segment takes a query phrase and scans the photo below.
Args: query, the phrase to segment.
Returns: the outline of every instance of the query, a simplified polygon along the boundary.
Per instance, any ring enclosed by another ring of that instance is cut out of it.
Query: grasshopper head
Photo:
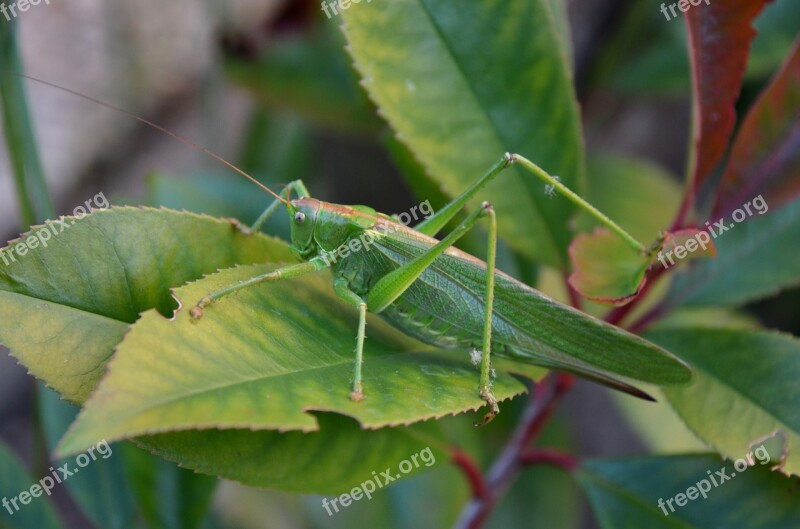
[[[314,232],[321,206],[321,202],[315,199],[309,198],[301,198],[291,201],[289,204],[288,210],[291,217],[291,249],[301,257],[306,258],[313,253],[315,249],[314,238]]]

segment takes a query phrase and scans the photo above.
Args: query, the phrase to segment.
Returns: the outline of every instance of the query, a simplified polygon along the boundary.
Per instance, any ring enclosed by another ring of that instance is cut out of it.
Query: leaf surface
[[[725,2],[709,2],[689,9],[685,16],[688,24],[694,98],[694,131],[695,153],[692,161],[690,186],[696,187],[705,182],[726,152],[736,121],[735,104],[738,99],[744,77],[751,44],[756,34],[752,24],[768,0],[729,0]]]
[[[800,522],[800,504],[796,500],[796,484],[784,476],[773,472],[756,460],[755,465],[737,474],[733,464],[710,455],[675,456],[635,458],[623,460],[596,460],[585,462],[578,473],[579,480],[587,495],[603,529],[629,529],[645,527],[656,529],[704,529],[715,528],[736,529],[788,529],[797,527]],[[709,474],[721,481],[715,472],[723,470],[729,478],[715,487],[709,480]],[[700,494],[696,484],[705,479],[710,490],[704,499]],[[687,490],[694,486],[694,499],[689,500]],[[682,506],[676,502],[678,493],[683,495]],[[664,505],[663,510],[658,504],[660,499]]]
[[[356,311],[334,296],[328,274],[317,276],[306,276],[250,288],[209,307],[201,320],[194,322],[184,309],[171,321],[154,311],[145,313],[118,347],[108,373],[61,445],[63,452],[74,452],[98,438],[114,440],[177,430],[216,428],[316,432],[319,424],[309,410],[337,412],[357,419],[367,429],[401,425],[476,409],[484,405],[478,394],[478,369],[469,362],[467,351],[452,351],[437,355],[414,352],[429,349],[390,328],[377,317],[369,317],[364,369],[365,401],[353,402],[350,397],[357,323]],[[183,306],[193,306],[209,293],[271,270],[276,266],[257,265],[224,271],[176,290]],[[501,401],[524,391],[525,386],[511,376],[500,373],[494,381],[494,392]]]
[[[139,312],[158,306],[167,315],[176,307],[169,289],[231,265],[291,259],[285,244],[261,235],[242,237],[228,222],[188,213],[144,208],[113,208],[77,220],[44,247],[27,252],[18,262],[0,269],[0,339],[28,369],[73,402],[81,403],[93,392],[105,370],[105,364]],[[206,430],[137,438],[136,443],[185,467],[254,485],[298,492],[345,492],[355,485],[353,476],[371,476],[370,471],[394,465],[432,443],[409,436],[410,428],[395,428],[373,433],[361,431],[354,422],[338,416],[317,434]],[[132,308],[119,300],[127,298],[127,291],[136,292],[142,303]],[[84,268],[94,270],[94,278]]]
[[[698,260],[675,276],[666,303],[670,306],[726,306],[739,305],[775,294],[800,282],[800,247],[797,243],[800,238],[800,200],[796,200],[780,209],[771,209],[767,203],[764,208],[750,208],[754,215],[739,223],[733,223],[730,218],[719,219],[727,229],[723,232],[714,221],[711,225],[715,235],[713,242],[717,250],[717,258]]]
[[[583,188],[584,165],[581,127],[564,45],[557,30],[550,0],[493,0],[466,3],[454,0],[399,0],[390,2],[363,3],[342,13],[348,44],[364,86],[394,131],[451,198],[462,192],[507,151],[517,152],[531,159],[580,194]],[[514,166],[496,178],[472,204],[472,208],[488,199],[498,211],[499,234],[511,245],[527,256],[564,270],[567,266],[566,251],[571,235],[566,222],[574,209],[565,198],[548,196],[541,182]]]
[[[19,496],[24,490],[28,495],[32,486],[38,483],[30,474],[9,447],[0,441],[0,498],[12,499],[16,500],[16,510],[13,503],[9,503],[9,507],[0,507],[0,526],[4,529],[29,529],[35,527],[39,529],[61,529],[62,526],[57,519],[49,497],[40,489],[38,498],[28,497],[26,504],[21,503]],[[8,508],[12,510],[13,514],[9,513]]]
[[[692,384],[681,388],[666,388],[665,393],[680,416],[695,433],[721,453],[732,458],[743,457],[755,442],[778,433],[787,442],[788,456],[783,471],[789,474],[800,474],[800,414],[796,405],[800,398],[797,381],[800,376],[800,341],[793,337],[765,331],[700,329],[688,328],[649,332],[647,336],[692,364],[697,374]]]
[[[716,206],[717,215],[723,215],[741,206],[747,201],[760,196],[774,208],[794,199],[800,191],[800,39],[786,61],[744,120],[735,140],[727,167],[723,175]]]
[[[260,234],[250,238],[240,235],[227,221],[191,214],[164,210],[128,208],[114,208],[97,212],[79,219],[66,217],[63,224],[55,221],[33,229],[1,252],[11,264],[0,267],[0,340],[28,370],[73,403],[82,403],[97,383],[113,350],[140,313],[154,307],[164,314],[172,313],[175,304],[168,289],[217,270],[239,264],[291,259],[285,245]],[[25,249],[23,242],[45,238],[49,232],[51,239],[31,250]]]

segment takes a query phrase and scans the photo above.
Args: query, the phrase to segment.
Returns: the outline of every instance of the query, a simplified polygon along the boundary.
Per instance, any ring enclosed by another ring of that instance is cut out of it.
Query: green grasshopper
[[[255,183],[275,198],[251,227],[236,223],[245,234],[256,233],[282,204],[291,216],[291,251],[304,262],[286,266],[207,295],[189,311],[192,318],[199,321],[208,307],[228,295],[257,284],[298,277],[331,267],[335,294],[359,311],[351,399],[361,401],[364,397],[362,370],[367,311],[378,314],[393,326],[423,342],[443,348],[471,348],[480,355],[479,395],[491,408],[482,423],[490,421],[500,410],[491,389],[492,371],[490,357],[492,353],[521,362],[573,373],[644,399],[653,400],[650,396],[616,377],[625,377],[662,386],[688,382],[692,375],[687,365],[666,351],[641,338],[553,300],[529,286],[495,269],[497,235],[495,211],[486,201],[440,241],[434,238],[484,186],[511,164],[517,163],[596,217],[636,249],[644,252],[644,247],[613,222],[536,165],[520,155],[507,154],[462,194],[413,229],[367,207],[331,204],[312,198],[301,180],[288,184],[282,197],[222,157],[180,135],[132,113],[73,90],[28,75],[11,73],[65,92],[119,112],[199,150]],[[488,254],[485,262],[455,248],[454,244],[482,218],[489,219]],[[369,248],[330,263],[324,256],[360,240],[370,240]],[[566,335],[554,331],[556,321],[572,330]]]
[[[398,329],[431,345],[446,348],[480,348],[479,396],[490,406],[483,423],[489,422],[500,410],[491,389],[491,353],[544,367],[574,373],[649,400],[649,395],[614,377],[618,375],[656,384],[671,384],[689,381],[689,367],[667,352],[634,335],[561,304],[496,269],[496,215],[491,205],[485,201],[442,240],[434,238],[488,182],[516,161],[539,175],[545,173],[530,161],[517,155],[507,154],[458,198],[412,229],[369,207],[332,204],[312,198],[301,180],[288,184],[283,197],[262,186],[276,198],[252,226],[238,225],[244,233],[256,233],[282,204],[291,216],[291,250],[303,262],[286,266],[205,296],[189,313],[197,321],[212,304],[242,289],[263,283],[298,277],[331,268],[335,294],[359,312],[351,400],[360,401],[364,398],[362,370],[367,311],[377,314]],[[454,244],[482,218],[488,219],[488,254],[485,262],[455,248]],[[332,263],[327,257],[339,248],[366,246]],[[571,331],[568,335],[557,335],[552,329],[555,322],[566,322]],[[553,183],[574,199],[574,194],[553,179]],[[642,364],[649,366],[649,376],[643,376]]]

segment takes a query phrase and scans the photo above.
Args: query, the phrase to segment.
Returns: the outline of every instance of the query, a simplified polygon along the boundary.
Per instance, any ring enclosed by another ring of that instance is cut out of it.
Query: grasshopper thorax
[[[360,237],[365,230],[374,226],[378,219],[378,214],[370,208],[362,206],[349,206],[327,203],[311,198],[300,198],[290,202],[289,209],[291,217],[291,248],[294,253],[303,259],[308,259],[326,252],[334,251],[354,237]]]

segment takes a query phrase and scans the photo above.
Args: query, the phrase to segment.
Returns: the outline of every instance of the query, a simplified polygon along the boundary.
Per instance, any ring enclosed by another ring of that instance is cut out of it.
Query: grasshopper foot
[[[481,398],[491,407],[489,411],[480,422],[474,424],[475,427],[483,427],[489,423],[498,415],[499,411],[498,402],[489,388],[483,388],[480,394]]]
[[[193,321],[197,321],[201,319],[204,315],[204,310],[207,306],[211,304],[211,298],[203,298],[197,305],[190,310],[190,315]]]
[[[229,221],[237,230],[246,236],[249,236],[253,234],[252,229],[248,226],[236,219],[231,218]]]
[[[355,402],[360,402],[364,400],[363,388],[361,382],[354,384],[353,390],[350,395],[351,400]]]

